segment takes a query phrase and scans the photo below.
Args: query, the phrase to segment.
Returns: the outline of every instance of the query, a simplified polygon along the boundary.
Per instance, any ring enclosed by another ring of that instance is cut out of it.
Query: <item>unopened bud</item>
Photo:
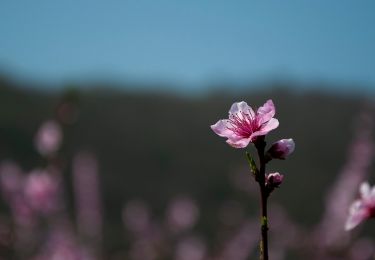
[[[277,172],[273,173],[271,173],[267,175],[266,176],[266,185],[271,191],[275,188],[279,187],[279,184],[280,186],[282,182],[284,177],[283,175]]]
[[[266,155],[270,161],[270,159],[286,159],[286,157],[290,155],[294,150],[295,148],[295,144],[292,138],[288,139],[282,139],[274,143],[268,151]]]

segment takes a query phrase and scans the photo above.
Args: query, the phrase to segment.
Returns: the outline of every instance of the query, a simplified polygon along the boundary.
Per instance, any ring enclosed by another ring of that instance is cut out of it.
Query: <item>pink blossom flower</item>
[[[274,159],[286,159],[287,155],[288,156],[293,152],[295,148],[295,144],[292,138],[289,139],[282,139],[274,143],[270,148],[267,153],[267,156]]]
[[[345,230],[350,230],[352,229],[362,222],[370,218],[375,218],[375,186],[371,188],[367,182],[363,182],[360,187],[360,198],[354,201],[351,206],[349,211],[349,215],[345,225]]]
[[[259,137],[265,135],[272,130],[278,127],[279,123],[277,119],[273,118],[275,114],[275,108],[272,100],[268,100],[263,106],[259,107],[256,113],[254,111],[245,101],[235,103],[230,107],[228,119],[220,120],[215,124],[211,125],[211,129],[217,134],[222,137],[226,137],[228,144],[235,148],[245,148],[250,142],[254,142]]]

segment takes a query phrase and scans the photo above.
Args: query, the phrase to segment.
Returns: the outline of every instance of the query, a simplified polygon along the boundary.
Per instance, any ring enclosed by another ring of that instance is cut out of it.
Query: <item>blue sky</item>
[[[348,84],[359,83],[369,88],[375,88],[375,1],[279,0],[242,1],[198,0],[180,1],[174,0],[111,0],[105,1],[83,0],[32,0],[1,0],[0,5],[0,69],[22,76],[53,82],[62,82],[69,79],[108,78],[145,81],[162,80],[180,83],[188,88],[222,80],[240,82],[265,80],[275,78],[289,78],[305,82],[324,81]]]

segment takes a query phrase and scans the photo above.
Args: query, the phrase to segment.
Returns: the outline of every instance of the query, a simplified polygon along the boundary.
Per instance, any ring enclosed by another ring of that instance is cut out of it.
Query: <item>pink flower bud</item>
[[[280,185],[281,185],[282,182],[284,177],[283,175],[277,172],[273,173],[271,173],[267,175],[266,176],[266,186],[267,186],[272,190]]]
[[[271,159],[286,159],[286,157],[290,155],[294,150],[295,148],[295,144],[292,138],[289,139],[282,139],[274,143],[269,150],[268,149],[267,156]]]

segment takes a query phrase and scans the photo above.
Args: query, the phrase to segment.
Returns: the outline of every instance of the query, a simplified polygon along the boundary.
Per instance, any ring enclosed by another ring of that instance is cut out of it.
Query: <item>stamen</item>
[[[239,113],[234,114],[230,114],[228,121],[227,121],[230,125],[231,126],[226,128],[232,131],[236,134],[243,137],[248,137],[254,132],[258,130],[260,126],[258,118],[254,115],[251,114],[249,109],[248,113],[247,113],[243,111],[239,111]]]

